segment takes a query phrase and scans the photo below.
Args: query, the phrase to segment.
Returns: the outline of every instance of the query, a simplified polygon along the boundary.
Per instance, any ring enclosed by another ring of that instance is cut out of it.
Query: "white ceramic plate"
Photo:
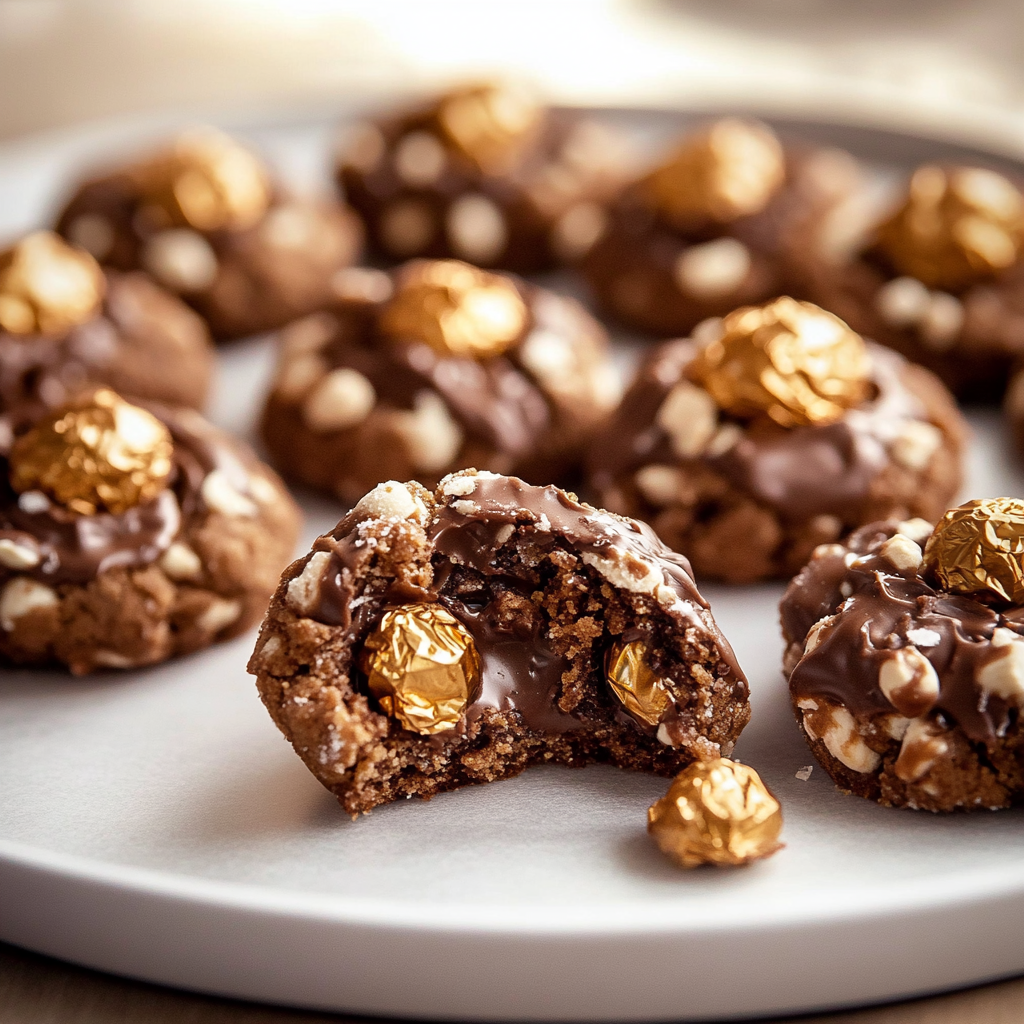
[[[645,808],[666,788],[663,780],[606,769],[535,768],[515,780],[384,808],[352,823],[306,771],[266,715],[244,670],[252,637],[153,670],[76,679],[57,673],[4,671],[0,685],[0,938],[93,967],[187,988],[259,1000],[384,1015],[484,1019],[628,1020],[741,1016],[835,1007],[951,988],[1024,970],[1024,812],[942,816],[885,809],[839,793],[819,768],[804,782],[795,773],[812,760],[793,723],[779,667],[778,586],[705,589],[750,678],[754,715],[736,753],[757,767],[785,805],[785,851],[747,870],[680,872],[662,858],[645,835]],[[62,134],[0,150],[0,236],[41,221],[80,159],[132,144],[163,126],[150,122]],[[225,350],[214,419],[247,433],[270,365],[268,343],[256,340]],[[967,495],[1024,494],[1024,479],[1004,447],[995,412],[979,412]],[[297,178],[316,182],[330,126],[297,123],[249,129]],[[893,164],[951,152],[949,148],[895,136],[821,128],[816,132]],[[340,511],[327,502],[307,499],[307,541],[334,523]],[[632,114],[625,118],[639,129],[665,130],[673,116]]]

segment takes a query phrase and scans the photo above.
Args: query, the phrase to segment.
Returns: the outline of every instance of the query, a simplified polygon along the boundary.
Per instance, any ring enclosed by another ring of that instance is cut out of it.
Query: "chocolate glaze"
[[[897,713],[878,686],[879,668],[893,650],[913,645],[932,663],[940,681],[940,693],[933,709],[961,729],[970,740],[990,745],[1006,731],[1019,709],[996,695],[985,695],[974,683],[978,670],[1001,654],[990,642],[994,630],[1002,625],[1024,634],[1024,627],[1009,610],[991,607],[970,597],[943,592],[925,572],[900,573],[876,552],[883,542],[898,531],[895,523],[875,523],[853,534],[849,550],[860,557],[849,567],[843,562],[847,550],[838,546],[829,554],[810,563],[791,584],[781,604],[783,630],[788,642],[803,643],[812,624],[825,616],[839,613],[834,624],[822,630],[818,646],[800,659],[789,680],[793,699],[821,697],[841,705],[860,718]],[[907,635],[914,630],[930,630],[925,634]]]

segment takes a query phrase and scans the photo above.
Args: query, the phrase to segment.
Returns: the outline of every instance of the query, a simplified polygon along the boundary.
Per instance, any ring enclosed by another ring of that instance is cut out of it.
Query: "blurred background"
[[[485,72],[514,71],[531,77],[556,100],[579,104],[753,108],[760,112],[892,127],[999,148],[1012,156],[1024,155],[1024,10],[1021,0],[663,0],[522,0],[501,4],[479,0],[0,0],[0,139],[89,119],[159,109],[170,113],[325,112],[348,100],[379,97]]]

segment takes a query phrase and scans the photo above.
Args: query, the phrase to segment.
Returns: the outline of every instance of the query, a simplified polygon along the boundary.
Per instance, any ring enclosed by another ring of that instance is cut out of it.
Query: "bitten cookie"
[[[665,543],[690,557],[699,577],[741,584],[772,577],[789,578],[805,562],[817,544],[836,540],[853,528],[881,517],[939,516],[959,487],[967,428],[951,396],[933,375],[883,348],[865,342],[838,319],[810,304],[783,297],[764,306],[744,308],[700,326],[693,338],[666,343],[653,351],[615,414],[593,442],[587,476],[597,501],[613,510],[649,521]]]
[[[848,321],[854,328],[936,372],[953,392],[965,400],[997,399],[1005,389],[1011,366],[1024,355],[1024,200],[1018,184],[993,171],[970,167],[944,167],[927,165],[914,172],[901,205],[871,229],[853,254],[837,261],[819,260],[813,268],[811,294],[815,301]]]
[[[28,665],[66,664],[76,675],[102,668],[129,668],[153,664],[239,634],[260,619],[297,536],[299,512],[278,479],[240,442],[219,431],[190,409],[131,405],[106,388],[77,396],[72,402],[29,425],[11,413],[0,417],[5,442],[0,446],[0,662]]]
[[[0,411],[31,406],[35,414],[59,405],[80,390],[106,384],[126,395],[170,404],[202,408],[208,395],[214,364],[213,349],[204,323],[192,310],[141,274],[104,273],[89,253],[68,246],[58,235],[38,231],[23,238],[0,255]]]
[[[335,304],[328,310],[292,325],[283,333],[277,374],[262,417],[262,434],[274,462],[289,479],[331,492],[351,504],[381,480],[412,477],[431,487],[447,472],[470,465],[537,479],[561,479],[581,457],[584,440],[594,423],[614,406],[620,391],[603,328],[575,302],[512,277],[488,273],[457,261],[413,261],[389,276],[377,271],[351,269],[338,276]]]
[[[823,545],[789,586],[780,608],[786,645],[785,668],[798,721],[818,761],[842,789],[884,804],[936,811],[1003,807],[1024,801],[1024,731],[1021,726],[1024,686],[1024,589],[1020,555],[1024,540],[1024,503],[1006,498],[970,502],[948,512],[935,529],[922,520],[878,522],[858,530],[843,544]]]
[[[446,477],[434,495],[416,484],[383,483],[365,496],[332,533],[317,539],[312,552],[285,570],[249,665],[267,709],[308,767],[352,815],[405,796],[421,796],[516,775],[533,763],[585,764],[596,761],[670,776],[692,761],[728,754],[749,716],[747,684],[684,559],[665,548],[645,525],[590,507],[554,487],[533,487],[517,479],[469,470]]]
[[[855,189],[860,176],[852,157],[841,151],[784,146],[766,125],[729,118],[712,123],[685,138],[663,163],[623,190],[608,206],[581,265],[599,304],[627,325],[664,336],[683,334],[708,317],[722,315],[742,304],[761,302],[781,293],[801,293],[808,254],[817,250],[830,216]]]
[[[487,84],[457,89],[416,107],[355,126],[341,144],[336,175],[349,203],[363,216],[372,248],[387,260],[396,261],[415,256],[458,258],[482,266],[530,274],[573,259],[591,243],[600,225],[600,202],[623,181],[631,155],[624,141],[609,129],[576,113],[548,111],[522,90],[507,85]]]
[[[286,195],[257,156],[212,128],[183,133],[165,148],[141,160],[114,169],[81,184],[58,218],[56,230],[114,270],[146,270],[163,286],[183,298],[205,318],[215,339],[223,340],[269,331],[320,307],[329,297],[333,273],[356,261],[363,237],[356,216],[338,203],[301,199]]]

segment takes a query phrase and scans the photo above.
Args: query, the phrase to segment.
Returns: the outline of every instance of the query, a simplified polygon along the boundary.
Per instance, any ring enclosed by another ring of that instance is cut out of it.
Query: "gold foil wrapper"
[[[646,659],[646,645],[641,641],[637,640],[625,643],[618,642],[609,650],[606,660],[606,676],[609,687],[628,713],[635,718],[655,728],[673,703],[667,683],[655,674]]]
[[[528,90],[509,84],[488,83],[468,87],[448,93],[439,103],[437,118],[443,134],[454,147],[486,173],[502,173],[515,165],[535,135],[543,118],[543,110]]]
[[[212,129],[200,129],[180,134],[169,150],[140,165],[131,172],[149,206],[159,211],[164,221],[155,227],[188,226],[200,231],[243,230],[256,224],[266,213],[272,198],[270,181],[260,159],[226,135]]]
[[[383,333],[394,340],[424,342],[442,355],[478,359],[485,359],[502,354],[522,337],[528,324],[529,311],[517,288],[507,278],[480,270],[460,261],[415,261],[400,275],[394,295],[381,312],[379,324]]]
[[[1003,497],[971,501],[945,513],[925,545],[924,562],[945,589],[964,594],[990,595],[1016,605],[1024,605],[1024,500]]]
[[[869,394],[870,359],[863,339],[838,318],[812,304],[783,297],[765,305],[738,309],[724,318],[722,336],[702,349],[687,368],[688,377],[706,389],[721,409],[739,418],[752,418],[764,414],[784,427],[827,424],[841,418],[845,411],[863,402]]]
[[[385,612],[378,629],[365,640],[361,663],[367,675],[369,688],[385,712],[410,731],[427,735],[448,731],[456,727],[467,705],[475,698],[480,686],[481,662],[472,637],[454,616],[436,604],[399,606]]]
[[[119,514],[153,498],[165,488],[172,470],[173,442],[165,425],[145,410],[130,404],[108,389],[103,389],[79,398],[46,417],[14,442],[9,457],[10,482],[17,493],[38,489],[63,507],[85,516],[104,511]]]
[[[647,193],[656,209],[671,223],[683,229],[708,220],[725,223],[760,212],[783,184],[785,177],[785,156],[781,145],[768,126],[726,117],[687,138],[665,163],[648,176],[645,183]]]
[[[770,856],[782,847],[779,841],[782,825],[781,806],[753,768],[721,758],[709,762],[697,761],[675,777],[666,796],[653,803],[648,812],[648,830],[664,853],[686,869],[702,865],[737,866]]]
[[[105,292],[105,278],[95,259],[83,250],[73,248],[52,232],[40,231],[28,235],[0,255],[0,330],[19,335],[58,335],[94,318],[99,312]]]
[[[912,177],[905,204],[877,229],[877,244],[899,272],[915,278],[932,288],[959,289],[1006,269],[1024,256],[1024,196],[1008,179],[993,171],[977,168],[944,169],[930,165],[919,168]]]

